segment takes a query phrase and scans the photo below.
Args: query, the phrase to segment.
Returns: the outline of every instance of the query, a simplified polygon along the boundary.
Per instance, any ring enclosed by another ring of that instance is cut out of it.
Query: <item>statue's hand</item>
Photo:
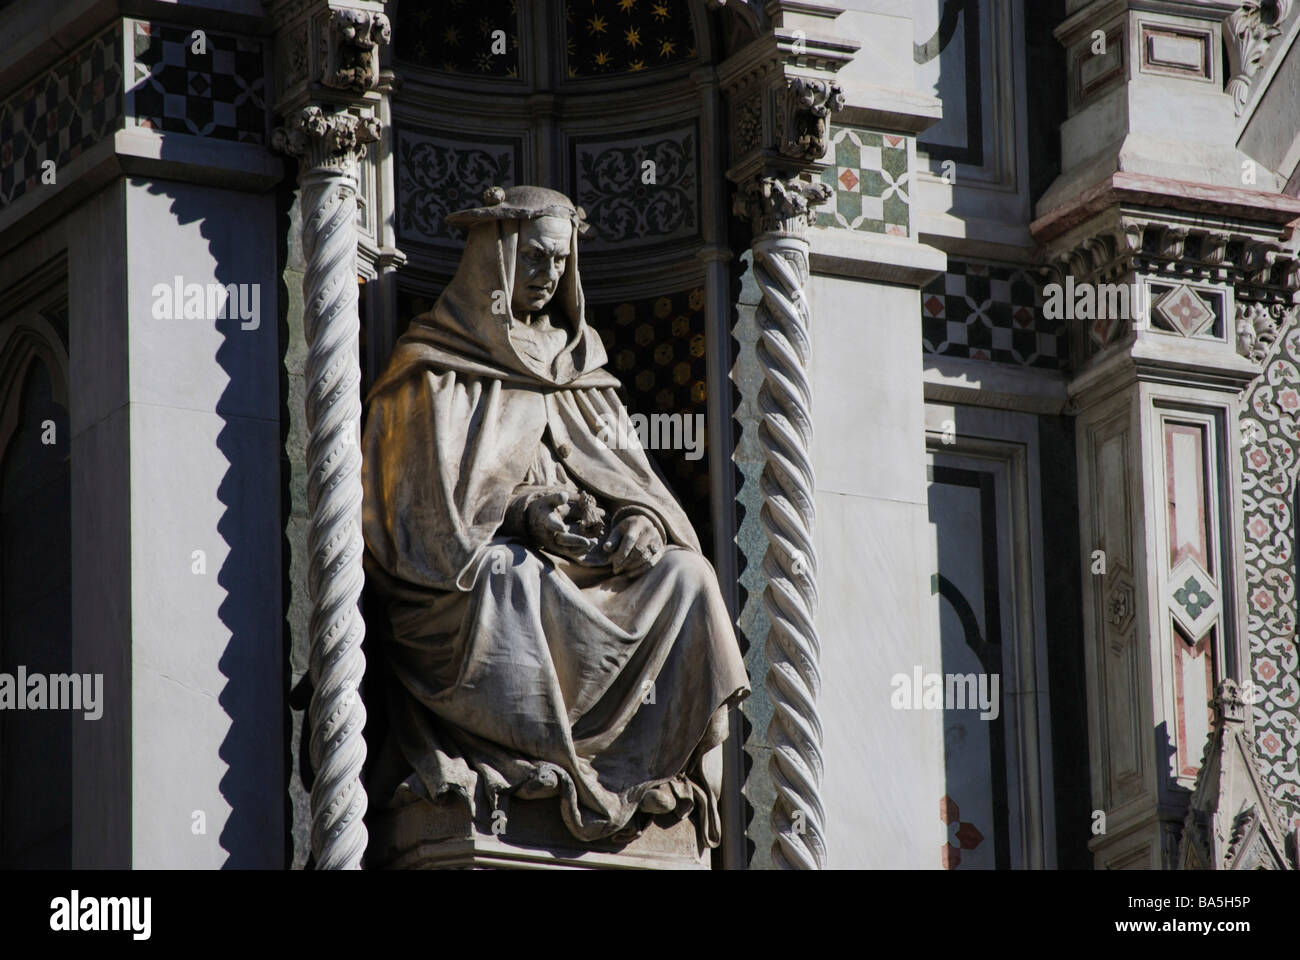
[[[611,554],[610,562],[614,573],[638,576],[657,563],[662,554],[665,544],[655,525],[646,516],[635,514],[625,518],[614,529],[603,545],[605,551]]]
[[[579,498],[565,491],[558,491],[541,496],[530,503],[526,515],[528,533],[536,545],[557,554],[579,561],[589,555],[599,541],[572,532],[580,517]]]

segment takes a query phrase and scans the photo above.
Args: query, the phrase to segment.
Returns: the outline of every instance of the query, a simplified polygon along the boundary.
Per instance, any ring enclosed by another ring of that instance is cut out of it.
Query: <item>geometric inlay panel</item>
[[[1245,594],[1250,648],[1249,679],[1255,692],[1252,705],[1256,749],[1291,827],[1300,827],[1300,661],[1296,640],[1296,483],[1300,449],[1300,325],[1291,311],[1261,374],[1247,390],[1242,413],[1242,490],[1245,531]]]
[[[54,161],[56,174],[61,165],[74,159],[120,126],[122,115],[123,73],[122,26],[119,21],[0,103],[0,209],[40,186],[45,161]]]
[[[1180,284],[1155,301],[1154,307],[1155,315],[1152,320],[1161,321],[1165,327],[1186,337],[1194,337],[1206,331],[1216,321],[1216,313],[1193,289],[1185,284]]]
[[[165,133],[175,133],[263,145],[267,139],[266,68],[263,40],[204,29],[203,52],[195,52],[194,28],[130,19],[133,58],[126,110],[133,125]]]
[[[1047,320],[1043,315],[1041,286],[1033,274],[1019,267],[992,265],[949,258],[949,270],[933,280],[920,291],[924,354],[988,361],[1049,370],[1063,369],[1068,358],[1065,320]]]
[[[1206,630],[1216,622],[1219,612],[1219,598],[1218,591],[1211,578],[1192,561],[1188,559],[1175,568],[1171,575],[1171,587],[1172,601],[1170,606],[1177,622],[1192,641],[1199,640]]]
[[[838,227],[904,237],[909,234],[910,210],[908,155],[908,140],[904,136],[884,134],[859,127],[833,124],[826,162],[830,165],[818,178],[833,191],[833,202],[817,209],[816,225],[822,227]]]

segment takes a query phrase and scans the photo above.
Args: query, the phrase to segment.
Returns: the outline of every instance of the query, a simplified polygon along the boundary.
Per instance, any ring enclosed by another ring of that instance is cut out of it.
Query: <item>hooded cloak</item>
[[[725,707],[748,694],[749,686],[727,611],[689,520],[637,443],[610,443],[612,428],[627,421],[599,337],[586,324],[576,245],[581,216],[562,195],[536,188],[514,188],[503,196],[525,204],[454,214],[471,229],[460,267],[432,311],[415,318],[371,392],[364,441],[364,528],[367,572],[385,603],[393,672],[398,682],[391,713],[398,747],[416,776],[407,783],[429,797],[459,794],[477,817],[483,801],[496,810],[503,794],[558,798],[569,832],[586,841],[608,837],[628,826],[648,790],[666,784],[677,799],[678,815],[698,808],[702,841],[713,847],[720,839],[716,798],[693,770],[701,755],[725,739]],[[650,518],[667,545],[655,566],[636,577],[615,575],[608,564],[573,561],[533,546],[518,527],[519,506],[529,494],[552,489],[591,493],[615,526],[631,512]],[[560,214],[571,221],[568,262],[547,311],[568,336],[552,356],[521,349],[510,329],[515,260],[523,217]]]

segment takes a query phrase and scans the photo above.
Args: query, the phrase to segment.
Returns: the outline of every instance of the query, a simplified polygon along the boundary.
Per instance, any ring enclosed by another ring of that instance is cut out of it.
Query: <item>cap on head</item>
[[[448,214],[445,219],[446,224],[467,229],[477,224],[493,220],[529,220],[547,216],[557,217],[572,221],[581,235],[588,231],[583,208],[574,205],[568,197],[557,191],[542,187],[525,185],[506,188],[491,185],[482,195],[484,205]]]

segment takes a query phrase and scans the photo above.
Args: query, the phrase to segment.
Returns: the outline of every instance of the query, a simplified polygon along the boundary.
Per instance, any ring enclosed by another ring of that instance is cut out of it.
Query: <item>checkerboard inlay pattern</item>
[[[116,23],[0,104],[0,210],[41,184],[46,161],[54,161],[54,176],[65,163],[71,162],[122,124],[121,96],[123,87],[122,54],[122,28]]]
[[[832,124],[831,142],[824,160],[829,166],[820,174],[820,180],[834,191],[833,199],[818,209],[817,226],[842,228],[905,237],[909,234],[910,214],[910,177],[908,163],[908,142],[905,136],[884,134],[858,127]]]
[[[996,362],[1043,369],[1060,369],[1065,365],[1068,339],[1064,322],[1043,320],[1041,286],[1030,272],[1016,267],[991,265],[950,259],[947,273],[936,278],[921,291],[923,350],[928,354]]]
[[[206,31],[203,53],[196,52],[192,29],[154,22],[130,20],[133,45],[130,89],[127,95],[127,111],[134,125],[161,132],[186,134],[262,145],[267,139],[267,113],[265,103],[265,61],[262,41],[256,38]]]

